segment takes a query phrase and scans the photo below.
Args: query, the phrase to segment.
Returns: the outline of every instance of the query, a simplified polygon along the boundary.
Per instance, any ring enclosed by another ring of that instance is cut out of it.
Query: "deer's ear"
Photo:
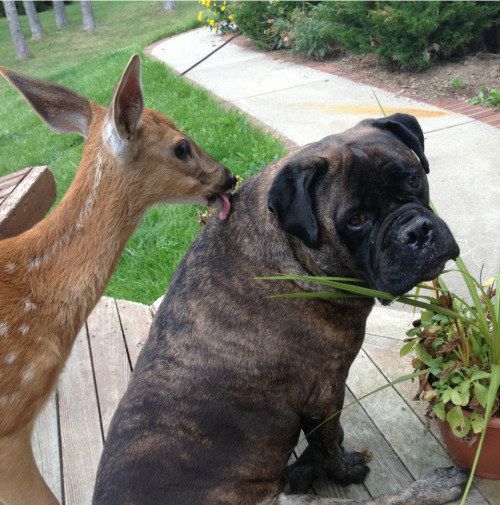
[[[141,120],[144,108],[143,94],[141,84],[140,57],[136,54],[130,60],[117,86],[112,99],[110,119],[112,120],[116,132],[122,141],[132,140]]]
[[[58,133],[78,133],[87,138],[92,116],[92,108],[89,100],[62,86],[53,84],[49,82],[25,76],[4,67],[0,67],[0,73],[11,85],[17,89],[35,111],[51,129]]]

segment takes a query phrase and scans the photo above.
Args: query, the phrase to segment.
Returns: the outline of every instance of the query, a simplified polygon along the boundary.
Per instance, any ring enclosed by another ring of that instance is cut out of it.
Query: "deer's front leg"
[[[342,407],[344,398],[345,382],[340,391],[333,391],[330,401],[323,403],[316,410],[312,410],[303,416],[301,423],[302,428],[307,438],[309,445],[300,458],[286,469],[285,479],[291,493],[306,493],[316,478],[326,477],[342,485],[362,482],[370,470],[362,453],[346,451],[341,445],[343,441],[343,430],[339,420],[340,415],[335,415]]]

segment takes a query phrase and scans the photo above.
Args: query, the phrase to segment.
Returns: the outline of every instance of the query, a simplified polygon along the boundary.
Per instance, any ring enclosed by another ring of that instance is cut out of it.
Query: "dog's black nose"
[[[407,245],[417,248],[420,248],[431,240],[434,230],[434,224],[428,219],[424,217],[417,217],[409,222],[402,231],[402,242]]]

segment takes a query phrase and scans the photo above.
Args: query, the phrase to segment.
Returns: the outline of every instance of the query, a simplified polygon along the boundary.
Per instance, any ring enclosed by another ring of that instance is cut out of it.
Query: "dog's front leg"
[[[326,477],[342,485],[362,482],[369,471],[365,458],[360,452],[352,452],[344,450],[341,445],[343,441],[343,430],[337,413],[341,410],[344,399],[344,386],[340,392],[336,389],[328,402],[302,416],[301,426],[306,436],[309,445],[296,462],[287,468],[285,474],[285,481],[291,493],[306,493],[316,478]]]

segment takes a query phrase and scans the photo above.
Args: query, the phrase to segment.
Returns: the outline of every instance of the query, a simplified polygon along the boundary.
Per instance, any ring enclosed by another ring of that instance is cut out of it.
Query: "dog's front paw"
[[[282,480],[283,482],[285,493],[292,494],[304,494],[309,491],[314,481],[318,476],[319,471],[322,465],[318,460],[318,454],[313,450],[311,446],[308,446],[300,456],[296,462],[286,467]]]
[[[341,451],[336,458],[326,462],[326,472],[328,477],[340,485],[358,484],[363,482],[370,470],[366,463],[367,463],[366,455],[359,452]]]
[[[316,474],[314,465],[310,463],[306,463],[296,462],[286,468],[283,477],[284,492],[287,494],[306,494],[310,489],[316,477]]]

